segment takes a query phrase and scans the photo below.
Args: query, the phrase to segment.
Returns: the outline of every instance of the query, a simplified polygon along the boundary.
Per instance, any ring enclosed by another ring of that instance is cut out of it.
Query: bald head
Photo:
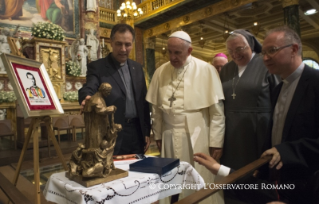
[[[215,67],[218,72],[219,73],[220,73],[223,66],[227,63],[228,63],[228,59],[224,57],[220,56],[215,56],[217,57],[214,57],[212,61],[212,65]]]

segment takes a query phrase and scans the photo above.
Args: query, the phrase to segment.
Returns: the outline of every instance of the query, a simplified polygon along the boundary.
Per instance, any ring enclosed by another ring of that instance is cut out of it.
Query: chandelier
[[[124,19],[128,18],[129,19],[133,17],[137,17],[143,14],[143,11],[139,7],[138,10],[135,2],[133,2],[127,1],[125,5],[124,1],[121,5],[121,6],[117,11],[117,15],[118,17],[122,17]]]
[[[251,29],[254,35],[257,36],[260,30],[260,25],[258,25],[258,22],[254,22],[254,23]]]

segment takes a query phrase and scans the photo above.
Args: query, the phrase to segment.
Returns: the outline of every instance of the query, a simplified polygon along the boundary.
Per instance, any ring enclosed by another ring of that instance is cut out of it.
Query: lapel
[[[124,94],[126,95],[126,92],[124,84],[121,77],[116,68],[115,62],[114,62],[112,57],[111,54],[113,53],[111,53],[107,56],[106,61],[106,70],[109,74],[109,75],[113,77],[115,81],[118,85]]]
[[[311,68],[306,65],[305,66],[305,67],[299,81],[297,86],[293,97],[287,114],[284,126],[282,138],[282,142],[286,141],[287,137],[288,137],[288,133],[292,125],[294,118],[302,100],[303,99],[306,92],[307,87],[309,83],[308,80],[310,78],[311,74]]]
[[[130,72],[131,80],[133,88],[134,96],[136,92],[136,91],[138,88],[138,75],[136,67],[133,65],[133,61],[129,59],[127,61],[129,70]]]

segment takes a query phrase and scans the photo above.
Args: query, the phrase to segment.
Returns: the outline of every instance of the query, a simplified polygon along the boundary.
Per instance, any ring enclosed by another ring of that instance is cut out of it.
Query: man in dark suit
[[[150,142],[149,136],[150,132],[150,116],[149,105],[145,99],[147,90],[142,66],[138,63],[132,60],[128,59],[130,52],[133,47],[133,43],[135,36],[133,28],[126,24],[117,24],[112,29],[110,38],[113,51],[106,58],[100,59],[89,64],[87,72],[86,81],[84,85],[79,91],[79,102],[83,108],[86,102],[92,95],[96,93],[100,85],[105,82],[109,83],[112,87],[112,93],[106,98],[104,98],[107,106],[113,105],[117,107],[114,117],[117,124],[121,124],[123,129],[118,135],[114,151],[114,155],[133,154],[142,154],[148,149]]]
[[[272,30],[267,34],[263,44],[263,48],[262,53],[264,62],[270,73],[278,75],[282,78],[282,83],[275,88],[272,99],[273,107],[272,128],[268,144],[268,148],[273,147],[263,153],[262,156],[268,155],[272,155],[272,159],[269,164],[271,175],[276,180],[264,180],[248,179],[244,182],[268,183],[277,184],[293,184],[295,189],[281,190],[271,189],[260,191],[253,191],[251,196],[246,197],[252,202],[260,203],[262,201],[278,200],[291,203],[319,203],[319,161],[319,79],[319,71],[311,68],[302,62],[302,46],[300,38],[294,31],[287,27],[281,27]],[[204,165],[216,174],[229,175],[230,169],[219,164],[211,158],[200,153],[195,155],[194,160]],[[226,173],[219,172],[225,169]]]

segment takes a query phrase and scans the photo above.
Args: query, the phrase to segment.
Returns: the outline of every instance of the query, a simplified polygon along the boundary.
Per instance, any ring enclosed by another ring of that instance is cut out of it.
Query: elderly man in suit
[[[272,147],[264,152],[261,156],[272,155],[272,159],[269,164],[271,177],[275,180],[259,180],[249,179],[248,182],[256,182],[260,184],[267,182],[278,185],[285,184],[294,184],[294,189],[272,189],[250,192],[252,194],[246,197],[252,202],[258,203],[276,200],[292,203],[319,203],[319,141],[319,71],[311,68],[302,62],[302,46],[300,38],[294,31],[287,27],[281,27],[269,31],[264,41],[262,52],[264,62],[270,73],[281,76],[282,82],[274,89],[272,100],[273,107],[272,124],[272,128],[268,143],[268,147]],[[195,155],[194,160],[204,165],[214,173],[222,175],[229,175],[230,169],[219,164],[207,155],[199,153]],[[241,190],[241,196],[248,195]]]
[[[107,106],[113,105],[117,107],[114,117],[116,117],[114,123],[121,124],[123,129],[118,135],[114,151],[114,155],[133,154],[142,154],[148,149],[150,142],[149,136],[150,132],[150,115],[149,106],[145,99],[147,90],[142,66],[138,63],[128,58],[130,52],[133,47],[133,43],[135,35],[133,28],[126,24],[117,24],[112,29],[110,38],[113,51],[105,58],[100,59],[89,64],[86,77],[86,82],[83,87],[79,90],[79,102],[83,108],[87,100],[96,93],[101,83],[108,82],[112,87],[112,91],[108,97],[105,100]]]

